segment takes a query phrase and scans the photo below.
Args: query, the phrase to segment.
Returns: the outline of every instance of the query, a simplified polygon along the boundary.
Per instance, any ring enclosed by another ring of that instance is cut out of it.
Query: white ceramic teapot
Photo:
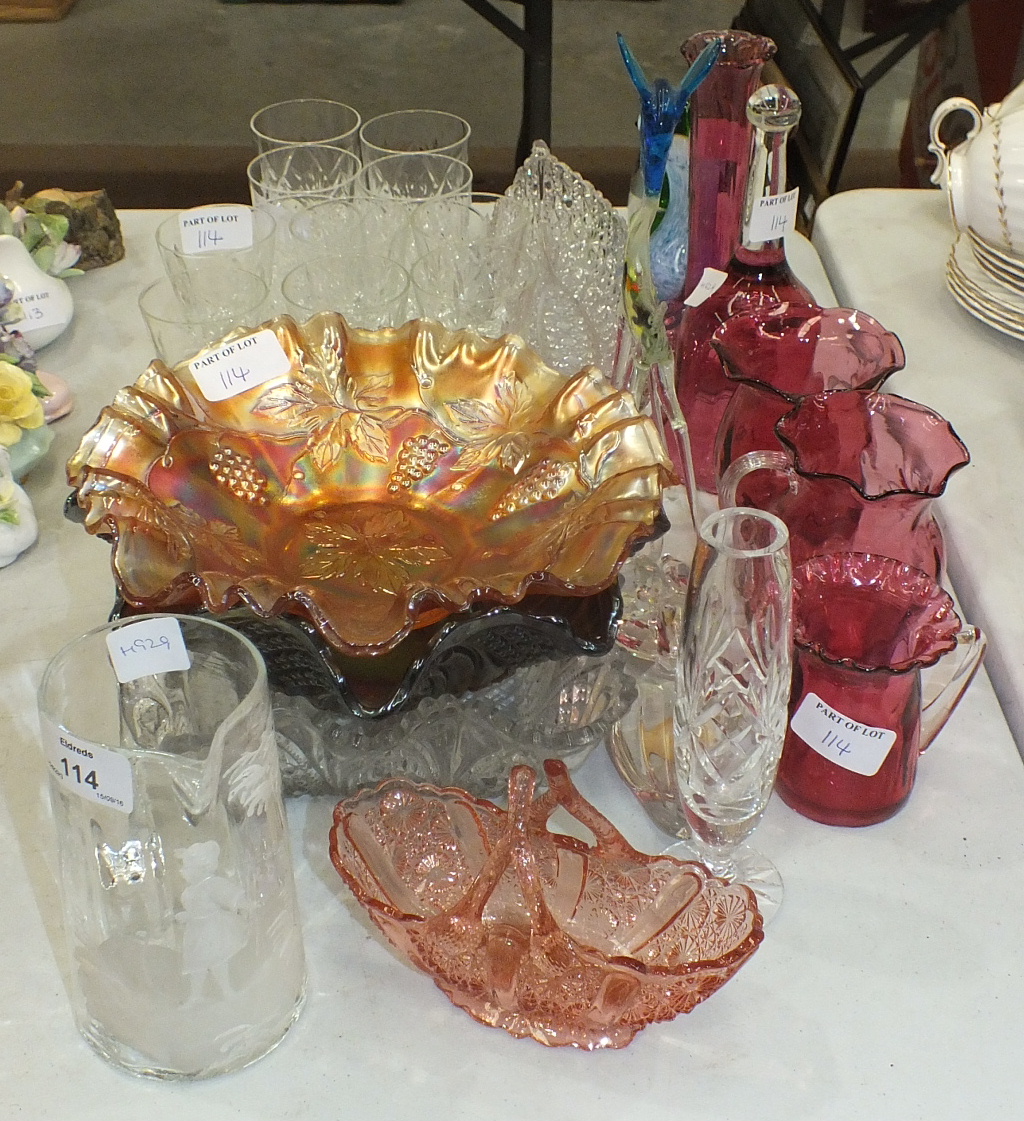
[[[1024,87],[1023,83],[1002,100],[981,111],[968,98],[956,97],[945,100],[936,109],[931,117],[929,150],[937,156],[938,164],[930,180],[946,189],[954,224],[959,231],[970,227],[975,233],[1001,250],[1024,257]],[[972,117],[972,125],[964,141],[950,150],[941,139],[939,133],[943,121],[951,114],[963,110]]]
[[[21,307],[22,319],[7,321],[6,326],[18,331],[33,349],[40,349],[58,337],[70,323],[73,315],[73,301],[66,281],[48,274],[36,264],[25,245],[16,236],[0,234],[0,273],[13,288],[13,300]]]

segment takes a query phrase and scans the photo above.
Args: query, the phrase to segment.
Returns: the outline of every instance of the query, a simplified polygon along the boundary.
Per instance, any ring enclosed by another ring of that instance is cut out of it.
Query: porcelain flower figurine
[[[24,244],[36,265],[49,275],[62,278],[81,275],[83,270],[76,267],[83,251],[79,245],[67,241],[70,225],[68,218],[60,214],[32,213],[19,203],[12,206],[0,205],[0,234],[14,235]]]
[[[0,278],[0,361],[6,361],[22,369],[38,380],[33,385],[34,394],[42,397],[44,414],[47,424],[68,414],[74,406],[74,399],[69,385],[60,377],[38,369],[34,348],[27,342],[21,333],[7,322],[14,318],[8,310],[13,300],[13,293],[10,285]]]
[[[0,567],[8,566],[38,538],[38,527],[31,502],[22,487],[15,482],[12,474],[10,454],[5,447],[0,446]]]
[[[7,449],[19,443],[25,430],[40,429],[45,422],[42,397],[46,392],[34,374],[6,360],[0,360],[0,444]]]
[[[15,480],[20,481],[48,450],[53,440],[53,433],[46,423],[44,400],[49,399],[50,392],[32,369],[27,369],[0,355],[0,448],[6,449],[9,455],[9,465]]]

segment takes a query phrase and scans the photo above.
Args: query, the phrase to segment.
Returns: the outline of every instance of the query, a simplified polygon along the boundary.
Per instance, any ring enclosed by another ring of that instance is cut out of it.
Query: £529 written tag
[[[156,617],[125,625],[109,632],[106,637],[106,643],[113,668],[119,682],[126,683],[141,677],[170,671],[190,669],[191,660],[182,635],[180,624],[175,617]]]

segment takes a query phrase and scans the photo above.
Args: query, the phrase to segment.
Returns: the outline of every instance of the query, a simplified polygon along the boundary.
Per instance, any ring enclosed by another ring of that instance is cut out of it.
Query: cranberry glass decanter
[[[747,115],[754,128],[741,243],[725,271],[709,266],[687,294],[685,311],[675,345],[678,398],[690,432],[697,486],[703,491],[714,492],[716,481],[714,450],[718,429],[736,385],[726,377],[723,365],[712,344],[712,335],[730,316],[762,307],[774,307],[786,302],[811,303],[814,297],[793,273],[787,261],[783,235],[794,224],[796,192],[785,193],[787,138],[800,120],[801,102],[787,87],[765,85],[747,101]]]

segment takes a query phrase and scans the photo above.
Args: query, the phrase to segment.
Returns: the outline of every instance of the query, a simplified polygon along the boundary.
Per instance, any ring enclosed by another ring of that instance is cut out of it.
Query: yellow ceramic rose
[[[33,380],[28,373],[9,362],[0,360],[0,445],[11,447],[20,441],[23,429],[36,429],[45,424],[42,401],[33,391]]]

